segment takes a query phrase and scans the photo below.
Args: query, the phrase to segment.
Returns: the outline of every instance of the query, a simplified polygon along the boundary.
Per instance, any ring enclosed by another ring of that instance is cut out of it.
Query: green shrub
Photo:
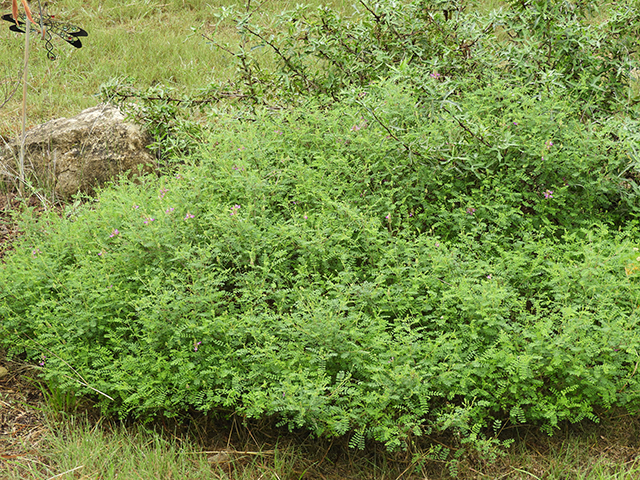
[[[144,178],[141,184],[126,183],[102,191],[96,202],[59,219],[53,215],[34,224],[0,270],[2,346],[41,365],[44,378],[60,389],[93,396],[106,413],[137,416],[177,415],[190,408],[221,414],[237,413],[252,418],[274,416],[291,428],[304,427],[319,435],[352,435],[354,447],[371,437],[397,449],[414,436],[434,430],[455,430],[479,448],[490,429],[506,423],[534,422],[551,431],[563,420],[595,419],[598,411],[613,406],[638,407],[638,386],[634,375],[638,349],[637,232],[617,233],[602,225],[549,235],[535,226],[539,218],[564,218],[570,199],[557,210],[533,210],[529,223],[493,220],[491,234],[478,235],[466,218],[479,218],[482,202],[472,215],[448,198],[423,196],[423,203],[460,222],[448,225],[413,206],[420,189],[455,181],[444,169],[428,169],[424,159],[410,161],[398,144],[385,138],[385,129],[353,107],[344,106],[316,115],[295,111],[245,124],[219,121],[220,133],[200,153],[200,165],[182,168],[174,177]],[[402,97],[391,92],[383,118],[402,123]],[[525,183],[508,184],[508,167],[493,173],[513,196]],[[418,117],[415,127],[445,133],[452,121],[432,125]],[[589,179],[590,169],[572,169]]]
[[[457,80],[488,87],[497,77],[575,102],[584,118],[605,116],[628,109],[631,71],[639,66],[634,56],[638,46],[640,11],[634,2],[622,2],[600,7],[592,2],[568,2],[560,0],[509,1],[509,7],[481,15],[477,13],[473,1],[414,0],[410,1],[387,0],[376,2],[362,0],[355,5],[354,15],[344,15],[325,7],[316,9],[300,6],[279,16],[275,26],[268,28],[252,24],[251,13],[225,8],[220,11],[216,29],[234,25],[242,36],[241,45],[221,44],[215,40],[215,32],[206,38],[231,55],[237,66],[237,77],[232,86],[250,101],[281,104],[311,97],[328,102],[341,101],[345,90],[367,87],[371,82],[383,79],[403,79],[419,91],[433,79],[451,82],[449,95],[456,93]],[[272,57],[263,55],[266,48],[276,59],[275,69],[265,68],[265,60],[272,63]],[[212,92],[217,92],[227,87],[212,86]]]
[[[597,420],[598,412],[616,406],[638,410],[638,251],[637,118],[622,100],[623,76],[612,73],[629,58],[613,55],[600,71],[598,37],[584,25],[591,17],[549,1],[484,19],[458,7],[432,12],[428,3],[379,3],[367,18],[350,24],[325,8],[311,22],[304,12],[287,17],[291,28],[269,43],[286,46],[283,68],[270,76],[239,56],[251,106],[212,117],[207,141],[196,151],[192,141],[184,143],[195,155],[170,176],[148,177],[102,190],[94,204],[24,224],[25,234],[0,269],[0,342],[10,353],[41,364],[43,377],[60,391],[93,396],[105,413],[148,419],[156,415],[178,415],[189,409],[257,418],[274,417],[290,428],[304,427],[319,436],[351,435],[351,445],[361,447],[369,437],[396,449],[430,431],[457,431],[462,442],[488,453],[498,443],[494,436],[505,424],[534,423],[551,432],[561,421]],[[568,63],[574,47],[557,35],[562,19],[586,36],[584,76]],[[492,26],[498,17],[515,34],[506,63],[499,61]],[[164,122],[176,112],[162,103],[143,112]],[[532,54],[537,41],[549,47],[546,64]],[[614,11],[606,28],[636,13]],[[244,21],[242,31],[257,38],[265,37]],[[606,48],[632,41],[621,33]],[[261,109],[275,99],[289,109]],[[606,89],[593,78],[599,71],[608,78]],[[552,15],[548,28],[539,27],[545,15]],[[379,58],[369,72],[363,64]]]
[[[100,86],[100,94],[104,102],[117,104],[125,113],[129,119],[141,125],[154,140],[148,147],[166,167],[176,163],[180,163],[181,159],[195,151],[205,135],[205,129],[202,125],[187,117],[194,115],[192,109],[196,107],[202,107],[209,102],[205,100],[195,100],[188,98],[178,98],[175,94],[175,89],[162,86],[154,86],[141,91],[134,88],[132,79],[116,78]]]

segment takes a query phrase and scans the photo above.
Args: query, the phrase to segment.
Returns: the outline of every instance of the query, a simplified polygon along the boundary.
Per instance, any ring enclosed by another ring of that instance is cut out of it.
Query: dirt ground
[[[20,201],[14,194],[8,193],[0,194],[0,257],[2,257],[5,251],[10,248],[11,242],[19,234],[18,229],[14,222],[12,221],[11,212],[19,206]]]
[[[32,462],[38,464],[47,460],[39,455],[41,442],[45,439],[48,429],[42,409],[43,405],[43,397],[41,391],[32,384],[24,380],[23,375],[28,376],[32,367],[15,362],[7,361],[4,355],[0,354],[0,472],[15,462],[26,463]]]

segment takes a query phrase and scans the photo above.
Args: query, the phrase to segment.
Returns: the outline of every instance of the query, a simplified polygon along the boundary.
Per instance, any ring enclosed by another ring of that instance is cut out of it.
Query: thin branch
[[[421,154],[415,151],[407,144],[397,136],[393,132],[387,125],[382,122],[373,109],[365,105],[360,102],[356,102],[364,108],[372,115],[374,119],[381,127],[385,129],[389,136],[395,140],[402,145],[405,149],[407,151],[411,154],[416,156],[422,158]]]
[[[279,48],[272,42],[267,39],[259,33],[254,31],[246,25],[242,27],[248,32],[261,40],[266,44],[273,49],[276,54],[282,59],[287,67],[293,72],[300,76],[304,82],[307,86],[312,85],[316,88],[319,88],[316,84],[308,79],[304,72],[294,66],[291,62],[290,58],[285,56]]]
[[[255,451],[247,451],[225,450],[214,450],[210,451],[189,452],[189,454],[220,454],[241,455],[271,455],[275,454],[275,450]]]
[[[75,379],[65,374],[62,375],[72,380],[77,381],[84,386],[108,398],[113,401],[115,400],[108,395],[90,386],[87,382],[69,363],[54,352],[49,349],[45,347],[36,340],[31,338],[27,334],[27,338],[35,343],[50,354],[54,356],[60,360],[68,366],[81,380]]]
[[[101,391],[91,386],[85,382],[80,380],[78,380],[68,375],[64,374],[61,374],[65,377],[73,381],[75,381],[99,394],[104,396],[112,401],[116,401],[113,398]],[[67,365],[71,368],[73,369],[68,363]],[[75,373],[79,375],[75,370],[74,371]],[[64,362],[63,358],[61,360]]]
[[[117,92],[111,97],[116,97],[123,100],[126,100],[130,98],[137,98],[149,101],[164,101],[179,104],[196,105],[212,103],[221,101],[222,98],[247,98],[248,96],[240,93],[232,92],[228,92],[219,93],[218,96],[213,96],[213,98],[209,98],[197,100],[186,99],[181,99],[170,97],[163,97],[155,96],[151,97],[138,94],[130,94]]]
[[[373,15],[375,19],[378,23],[382,23],[383,18],[379,15],[366,4],[363,0],[359,0],[359,3],[368,11]]]
[[[466,132],[474,138],[478,140],[483,144],[491,149],[491,145],[486,141],[482,135],[480,135],[476,134],[469,129],[464,123],[453,114],[445,107],[443,105],[442,109],[450,115]]]
[[[399,40],[403,40],[403,38],[396,30],[391,23],[392,22],[385,22],[382,16],[379,15],[375,13],[375,11],[370,8],[363,0],[359,0],[359,3],[368,11],[373,15],[376,20],[377,23],[382,24],[386,24],[394,34]]]
[[[0,109],[2,109],[13,97],[19,88],[20,86],[20,82],[16,80],[15,85],[15,86],[12,91],[8,91],[8,93],[4,93],[4,99],[0,105]]]
[[[79,466],[61,473],[48,478],[47,480],[52,480],[56,478],[58,478],[69,473],[73,472],[82,468],[84,468],[84,464]]]
[[[25,32],[25,46],[24,55],[23,78],[23,88],[22,111],[22,127],[19,157],[19,191],[20,197],[24,198],[24,182],[25,178],[24,165],[24,153],[26,137],[26,111],[28,70],[30,30],[30,22],[28,17],[25,17],[25,23],[26,27]]]
[[[234,56],[238,55],[227,47],[224,46],[218,42],[201,32],[201,36],[206,40],[210,42],[215,46],[233,56]]]

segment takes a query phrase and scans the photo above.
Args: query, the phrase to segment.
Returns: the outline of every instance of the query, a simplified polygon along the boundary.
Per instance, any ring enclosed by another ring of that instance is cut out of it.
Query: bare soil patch
[[[43,411],[44,406],[42,393],[33,383],[26,380],[25,376],[34,374],[32,367],[20,363],[9,361],[2,354],[0,362],[0,395],[0,471],[20,473],[35,469],[41,472],[46,465],[47,459],[42,453],[42,448],[49,431]]]

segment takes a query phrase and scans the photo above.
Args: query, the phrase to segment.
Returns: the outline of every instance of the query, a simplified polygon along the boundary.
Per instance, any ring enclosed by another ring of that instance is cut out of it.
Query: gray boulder
[[[53,120],[29,130],[25,137],[25,175],[34,185],[52,189],[58,197],[67,198],[78,192],[91,193],[94,188],[126,172],[135,173],[141,170],[147,172],[153,170],[156,166],[155,156],[146,148],[153,140],[137,125],[125,122],[124,116],[117,107],[105,104],[87,109],[74,117]],[[20,147],[19,138],[0,149],[0,174],[6,182],[16,184],[19,170],[18,163]]]

